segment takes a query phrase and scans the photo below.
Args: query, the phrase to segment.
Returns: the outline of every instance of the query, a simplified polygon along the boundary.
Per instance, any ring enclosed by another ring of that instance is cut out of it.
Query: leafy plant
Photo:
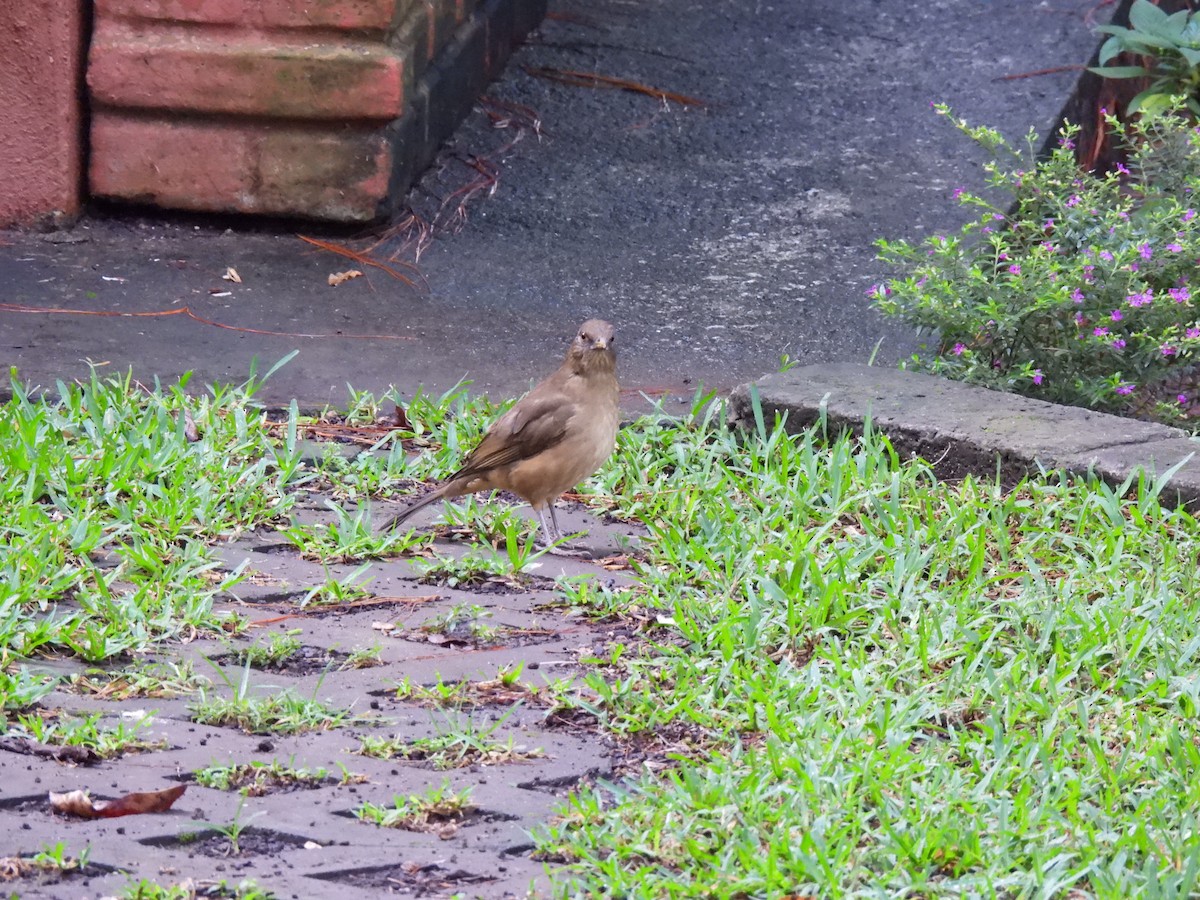
[[[999,389],[1120,413],[1175,419],[1190,414],[1200,401],[1200,385],[1191,374],[1200,346],[1200,317],[1196,310],[1195,260],[1200,256],[1200,205],[1193,194],[1200,186],[1200,136],[1186,117],[1171,113],[1146,117],[1129,126],[1108,120],[1132,152],[1130,166],[1100,177],[1078,172],[1071,149],[1075,127],[1065,128],[1059,146],[1048,160],[1034,160],[1032,133],[1026,155],[1015,150],[994,130],[951,119],[956,127],[997,156],[985,166],[992,187],[1009,191],[1016,199],[1010,213],[965,190],[955,191],[960,202],[983,211],[956,236],[935,235],[919,243],[879,241],[881,259],[907,271],[905,275],[871,289],[876,307],[935,337],[932,352],[912,356],[908,366]]]
[[[190,707],[193,721],[216,726],[232,725],[252,734],[278,733],[293,734],[317,730],[330,730],[356,720],[349,710],[332,707],[317,700],[316,695],[324,681],[319,681],[311,698],[300,697],[290,691],[282,691],[260,696],[251,695],[249,680],[251,668],[248,662],[243,668],[242,677],[236,686],[222,670],[216,670],[231,692],[229,697],[212,696],[206,688],[200,688],[198,700]]]
[[[65,843],[60,841],[53,845],[45,845],[41,851],[31,855],[0,858],[0,880],[8,880],[28,877],[35,874],[56,873],[60,875],[75,872],[81,872],[87,868],[90,857],[90,847],[86,847],[75,857],[70,856]]]
[[[448,781],[444,779],[440,786],[431,786],[424,794],[405,797],[394,796],[392,806],[388,807],[367,801],[355,808],[354,813],[359,819],[382,827],[399,828],[411,831],[437,831],[442,837],[448,837],[467,814],[476,809],[470,800],[471,790],[469,786],[458,792],[452,792]]]
[[[53,691],[57,684],[58,679],[52,676],[35,674],[22,665],[14,672],[0,670],[0,710],[24,710],[34,705],[43,697]]]
[[[383,738],[369,735],[361,737],[359,751],[362,755],[386,759],[398,758],[428,763],[431,768],[442,770],[480,764],[488,765],[510,762],[543,756],[541,749],[527,750],[514,744],[512,737],[504,742],[493,740],[492,736],[511,714],[511,710],[488,727],[480,727],[469,721],[464,725],[449,724],[433,737],[411,740],[403,738]]]
[[[230,853],[235,856],[241,853],[241,839],[253,820],[265,814],[265,810],[260,810],[244,819],[242,815],[245,809],[246,799],[244,795],[240,802],[232,820],[226,823],[213,823],[201,821],[196,821],[192,823],[207,831],[223,836],[228,840],[230,847]]]
[[[248,763],[223,765],[215,764],[194,772],[196,784],[223,791],[238,790],[245,796],[262,796],[274,788],[285,787],[317,787],[329,778],[329,772],[322,768],[310,769],[297,767],[275,760],[269,762],[253,761]]]
[[[27,738],[42,744],[86,749],[105,759],[118,757],[124,754],[164,749],[168,744],[162,740],[148,741],[139,734],[154,721],[148,715],[130,722],[120,721],[108,728],[102,727],[104,713],[94,713],[82,716],[44,716],[27,713],[17,715],[4,724],[0,724],[0,732],[10,736]]]
[[[302,642],[298,636],[303,632],[299,629],[292,629],[287,631],[275,633],[269,636],[266,643],[257,642],[237,652],[243,662],[253,667],[261,668],[280,665],[285,662],[301,648]]]
[[[1098,58],[1100,65],[1089,70],[1108,78],[1151,78],[1151,85],[1131,99],[1126,109],[1128,114],[1162,112],[1173,104],[1172,98],[1182,96],[1191,111],[1200,116],[1200,14],[1183,9],[1170,15],[1148,0],[1134,0],[1129,11],[1130,27],[1107,25],[1095,29],[1110,36],[1101,47]],[[1115,66],[1106,64],[1123,52],[1146,58],[1150,61],[1142,65]]]

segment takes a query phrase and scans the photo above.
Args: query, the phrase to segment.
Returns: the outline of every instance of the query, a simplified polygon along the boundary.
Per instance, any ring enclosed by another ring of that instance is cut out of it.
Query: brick
[[[421,0],[262,0],[95,0],[99,18],[125,18],[245,27],[315,28],[383,31]]]
[[[75,217],[81,206],[82,110],[79,89],[83,52],[83,5],[81,0],[61,0],[48,13],[44,3],[0,2],[0,119],[5,125],[0,131],[0,225],[56,224]]]
[[[90,179],[95,196],[180,209],[305,217],[349,221],[369,221],[377,216],[379,205],[385,200],[392,154],[381,130],[324,129],[311,125],[264,127],[262,123],[191,122],[125,116],[100,112],[93,119]]]
[[[94,101],[102,105],[178,111],[318,119],[393,119],[403,110],[403,59],[380,42],[319,43],[243,32],[223,33],[165,26],[149,30],[106,18],[97,23],[87,77]]]

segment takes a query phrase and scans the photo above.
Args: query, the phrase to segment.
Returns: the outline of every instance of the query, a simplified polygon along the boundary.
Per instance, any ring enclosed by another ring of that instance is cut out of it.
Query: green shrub
[[[880,258],[908,272],[869,291],[877,308],[936,336],[936,344],[913,356],[905,366],[1007,391],[1119,413],[1170,420],[1200,411],[1200,395],[1192,373],[1200,346],[1200,319],[1195,306],[1200,280],[1196,267],[1200,251],[1200,132],[1179,107],[1126,126],[1109,116],[1109,124],[1129,150],[1129,164],[1100,177],[1079,171],[1072,150],[1077,127],[1067,126],[1050,158],[1036,160],[1037,135],[1029,134],[1027,147],[1018,151],[993,129],[971,126],[937,106],[963,132],[993,153],[985,167],[990,185],[1013,198],[1006,212],[983,197],[962,189],[954,191],[959,202],[982,211],[955,236],[935,235],[919,243],[879,240]]]

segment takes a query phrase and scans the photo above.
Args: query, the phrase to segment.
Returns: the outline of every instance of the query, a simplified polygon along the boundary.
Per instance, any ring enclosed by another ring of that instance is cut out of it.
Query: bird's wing
[[[561,442],[566,434],[569,421],[576,413],[576,404],[558,392],[538,397],[531,393],[494,423],[476,448],[471,452],[458,472],[451,479],[474,475],[535,456]]]

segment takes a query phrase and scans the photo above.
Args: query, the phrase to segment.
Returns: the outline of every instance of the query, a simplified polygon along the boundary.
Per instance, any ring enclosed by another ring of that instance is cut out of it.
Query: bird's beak
[[[606,339],[602,337],[597,337],[593,342],[593,349],[601,350],[605,349],[608,345]]]

